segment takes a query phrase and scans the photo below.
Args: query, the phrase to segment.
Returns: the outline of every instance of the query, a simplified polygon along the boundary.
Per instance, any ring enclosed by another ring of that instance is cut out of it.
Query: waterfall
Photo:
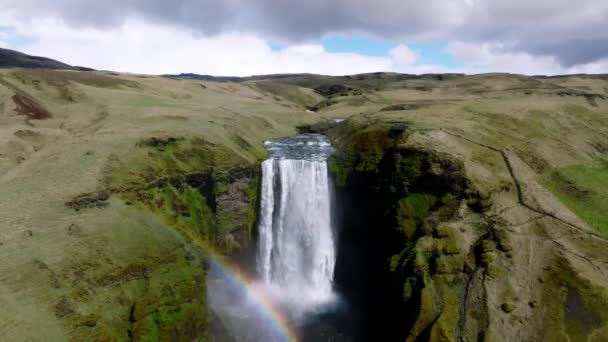
[[[294,303],[305,310],[317,305],[329,302],[333,298],[332,285],[335,260],[335,245],[331,222],[331,196],[326,159],[334,152],[325,136],[309,134],[271,141],[266,144],[271,156],[262,164],[263,176],[262,181],[257,268],[263,283],[269,288],[272,295],[287,303]]]

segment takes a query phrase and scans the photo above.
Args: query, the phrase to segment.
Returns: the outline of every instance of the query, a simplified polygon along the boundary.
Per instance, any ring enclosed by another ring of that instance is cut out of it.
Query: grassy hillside
[[[252,222],[247,204],[230,193],[251,194],[248,183],[256,181],[233,171],[236,167],[247,167],[265,156],[262,142],[266,139],[295,134],[295,126],[317,121],[316,117],[245,85],[208,82],[172,80],[158,77],[40,70],[2,70],[0,74],[0,207],[0,249],[11,261],[0,265],[0,302],[5,309],[0,314],[0,335],[2,340],[54,340],[98,338],[124,340],[130,335],[167,334],[179,327],[184,336],[193,336],[203,331],[206,318],[204,270],[200,268],[201,244],[211,244],[223,248],[233,248],[235,237],[228,236],[229,231]],[[211,189],[218,203],[208,206],[195,187]]]
[[[469,221],[454,222],[454,228],[464,230],[467,244],[477,234],[469,232],[478,220],[491,221],[511,238],[512,254],[491,252],[503,272],[486,280],[489,338],[521,339],[552,331],[559,341],[571,336],[607,336],[604,321],[590,327],[577,325],[576,310],[565,305],[582,297],[583,315],[595,315],[597,309],[588,298],[606,299],[608,261],[605,257],[606,239],[606,161],[608,157],[608,81],[594,77],[533,78],[506,74],[413,76],[381,73],[343,77],[299,75],[228,82],[95,72],[2,69],[0,75],[0,250],[6,259],[0,266],[0,340],[119,340],[191,339],[202,334],[208,320],[205,304],[205,245],[226,253],[249,243],[255,215],[259,163],[265,156],[263,140],[294,134],[298,128],[353,117],[335,129],[335,139],[350,136],[352,127],[405,126],[412,132],[402,148],[428,152],[424,155],[445,155],[462,163],[464,175],[479,192],[489,210]],[[420,225],[424,217],[412,212],[436,200],[423,193],[399,202],[407,219]],[[384,147],[362,142],[371,158],[381,158]],[[541,302],[544,312],[527,304],[533,301]],[[457,297],[450,289],[442,289],[453,299]],[[573,272],[559,275],[558,269],[567,269]],[[565,299],[553,302],[548,295]]]
[[[551,173],[545,181],[546,186],[565,204],[574,211],[584,220],[592,226],[602,232],[608,235],[608,213],[605,208],[608,208],[608,168],[608,160],[604,159],[599,160],[583,164],[579,164],[560,168]]]

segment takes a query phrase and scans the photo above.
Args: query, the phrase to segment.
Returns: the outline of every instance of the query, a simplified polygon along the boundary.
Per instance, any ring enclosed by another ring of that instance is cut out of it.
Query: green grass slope
[[[263,140],[294,134],[295,127],[319,120],[297,106],[241,84],[175,80],[157,77],[104,73],[14,69],[0,71],[0,240],[0,252],[6,257],[0,267],[0,340],[143,340],[192,339],[203,334],[207,320],[204,265],[206,245],[227,251],[245,241],[254,219],[256,176],[248,173],[265,154]],[[214,201],[207,202],[196,188],[203,188]]]
[[[484,216],[448,223],[470,240],[483,229],[475,223],[489,221],[510,235],[513,253],[494,253],[495,271],[486,279],[489,338],[519,340],[542,336],[542,331],[564,341],[568,335],[603,339],[607,329],[603,321],[593,325],[585,335],[578,326],[567,328],[568,291],[580,295],[584,304],[591,298],[604,298],[607,279],[606,241],[597,230],[605,232],[605,162],[608,152],[608,85],[603,78],[576,76],[560,78],[533,78],[507,74],[413,76],[383,73],[338,77],[299,75],[240,82],[220,82],[101,72],[2,69],[0,75],[0,252],[4,257],[0,272],[0,340],[191,340],[201,337],[207,323],[204,249],[210,246],[226,253],[247,243],[255,217],[259,162],[266,156],[262,141],[296,133],[297,128],[352,117],[336,134],[353,122],[362,127],[407,126],[412,132],[402,148],[449,156],[462,162],[464,173],[484,199]],[[371,171],[385,148],[372,131],[358,142],[364,153],[361,170],[342,169],[345,178],[349,172]],[[400,203],[408,229],[425,219],[412,211],[426,211],[433,199],[415,194]],[[439,287],[449,301],[459,300],[453,289]],[[516,306],[507,314],[501,307],[506,301]],[[557,269],[573,269],[567,280]],[[534,300],[542,303],[542,310],[526,304]],[[305,112],[312,105],[320,109],[317,113]],[[544,300],[546,294],[561,300]],[[452,314],[444,322],[454,322]]]
[[[545,184],[551,191],[557,195],[559,199],[589,224],[600,231],[608,235],[608,198],[608,160],[602,159],[597,161],[586,164],[562,167],[555,171],[545,180]]]

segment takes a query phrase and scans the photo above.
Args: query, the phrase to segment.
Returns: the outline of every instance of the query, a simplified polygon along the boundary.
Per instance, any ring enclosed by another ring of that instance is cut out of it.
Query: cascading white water
[[[266,146],[270,153],[269,159],[263,162],[263,171],[257,267],[262,280],[269,289],[271,294],[285,303],[295,304],[305,311],[317,305],[329,303],[333,299],[332,284],[335,261],[335,245],[331,222],[331,195],[326,161],[333,151],[326,137],[314,133],[266,142]]]

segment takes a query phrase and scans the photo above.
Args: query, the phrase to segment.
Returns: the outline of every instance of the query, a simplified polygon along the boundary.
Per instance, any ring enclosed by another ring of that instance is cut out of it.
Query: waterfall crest
[[[332,285],[336,255],[331,216],[331,194],[326,161],[333,151],[326,137],[314,134],[308,134],[267,142],[266,146],[270,153],[269,159],[262,163],[263,175],[262,181],[257,266],[261,279],[273,295],[287,302],[296,303],[304,309],[329,302],[333,298]]]

